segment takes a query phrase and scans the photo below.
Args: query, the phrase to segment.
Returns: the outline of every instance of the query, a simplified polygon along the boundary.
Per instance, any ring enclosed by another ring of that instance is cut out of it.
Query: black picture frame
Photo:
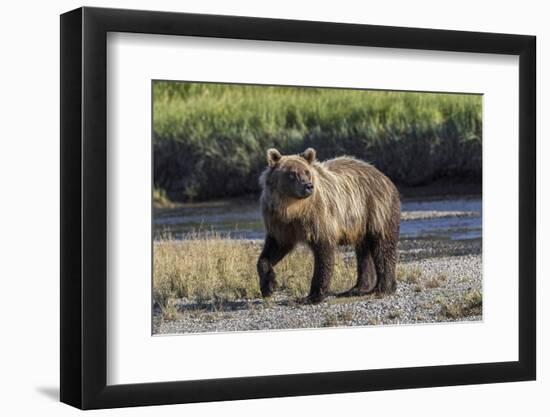
[[[536,76],[536,38],[532,36],[273,19],[96,8],[83,7],[61,15],[61,292],[61,379],[61,401],[79,408],[88,409],[336,393],[534,380],[536,376],[536,148],[535,140]],[[405,368],[263,376],[107,386],[107,314],[106,310],[107,288],[107,179],[106,40],[108,32],[120,32],[363,46],[515,55],[519,56],[519,293],[519,361]]]

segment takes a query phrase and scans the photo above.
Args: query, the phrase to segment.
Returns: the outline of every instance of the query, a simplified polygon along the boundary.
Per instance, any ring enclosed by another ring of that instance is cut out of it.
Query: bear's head
[[[316,152],[313,148],[309,148],[302,153],[297,155],[283,155],[277,150],[272,148],[267,151],[267,161],[269,166],[265,180],[267,186],[276,191],[283,196],[298,199],[304,199],[313,195],[315,188],[315,170],[313,166],[316,156]]]

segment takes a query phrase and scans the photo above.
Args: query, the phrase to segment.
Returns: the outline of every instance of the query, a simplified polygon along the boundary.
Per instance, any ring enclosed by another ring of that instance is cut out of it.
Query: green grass
[[[481,144],[482,96],[444,94],[391,92],[356,90],[162,82],[155,82],[153,90],[154,174],[155,187],[165,190],[170,198],[177,200],[197,200],[241,195],[258,191],[257,177],[265,165],[265,152],[268,147],[277,147],[284,153],[297,153],[309,146],[316,148],[320,160],[344,154],[352,155],[372,162],[399,184],[406,185],[425,184],[443,177],[462,177],[481,179]]]

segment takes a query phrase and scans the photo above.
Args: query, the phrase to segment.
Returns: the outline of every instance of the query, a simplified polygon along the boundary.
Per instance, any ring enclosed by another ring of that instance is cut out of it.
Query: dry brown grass
[[[213,233],[204,233],[187,235],[184,240],[177,241],[168,238],[154,242],[153,293],[154,301],[172,318],[176,313],[171,301],[182,297],[222,304],[226,301],[257,298],[261,296],[257,278],[256,263],[261,250],[261,244],[253,242],[232,239]],[[279,264],[274,268],[277,275],[277,291],[282,291],[291,297],[303,297],[308,293],[313,269],[313,256],[308,248],[298,247]],[[330,290],[337,292],[347,290],[356,283],[356,263],[354,257],[346,259],[342,250],[336,254],[335,268]],[[400,281],[417,282],[421,274],[419,269],[399,266]],[[266,305],[271,302],[267,298]]]
[[[407,267],[403,265],[398,265],[396,271],[396,276],[397,280],[411,284],[417,284],[422,275],[422,270],[418,267]]]
[[[336,314],[329,311],[324,314],[324,320],[322,324],[323,327],[330,327],[345,326],[350,324],[353,319],[353,315],[350,311],[346,311],[342,312]]]
[[[345,323],[346,324],[351,321],[353,320],[353,313],[350,311],[343,311],[345,312],[340,312],[338,315],[339,320]]]
[[[482,312],[482,295],[480,291],[471,289],[463,295],[462,299],[450,302],[441,302],[441,313],[444,317],[454,319],[476,315],[480,315]]]
[[[154,253],[153,292],[155,301],[162,307],[167,306],[170,299],[185,297],[203,300],[212,300],[227,301],[246,298],[256,298],[260,297],[256,267],[256,263],[261,250],[261,244],[230,239],[211,233],[187,235],[185,240],[179,241],[167,239],[154,242]],[[277,275],[277,289],[295,297],[305,296],[309,289],[313,266],[313,257],[307,248],[299,247],[274,268]],[[342,291],[351,287],[355,282],[355,260],[345,261],[342,253],[338,252],[331,287],[335,291]]]
[[[177,308],[174,303],[170,299],[167,304],[162,307],[162,316],[164,320],[169,321],[176,320],[178,316],[178,313]]]
[[[442,286],[447,280],[447,276],[444,274],[438,274],[438,275],[431,277],[430,278],[426,280],[425,285],[426,288],[436,288]]]
[[[401,317],[401,312],[397,310],[393,310],[388,313],[387,317],[392,320],[397,319]]]

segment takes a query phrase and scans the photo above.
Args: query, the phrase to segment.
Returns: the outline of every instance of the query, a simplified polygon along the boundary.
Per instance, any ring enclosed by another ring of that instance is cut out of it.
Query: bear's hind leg
[[[381,293],[391,293],[395,292],[397,284],[396,281],[395,272],[397,260],[397,243],[390,239],[377,239],[372,246],[372,252],[378,280],[377,281],[376,290]]]
[[[357,245],[355,252],[356,252],[357,266],[357,283],[350,289],[336,295],[339,297],[346,297],[366,295],[374,291],[377,283],[375,267],[372,254],[370,251],[370,246],[365,239],[361,244]]]

